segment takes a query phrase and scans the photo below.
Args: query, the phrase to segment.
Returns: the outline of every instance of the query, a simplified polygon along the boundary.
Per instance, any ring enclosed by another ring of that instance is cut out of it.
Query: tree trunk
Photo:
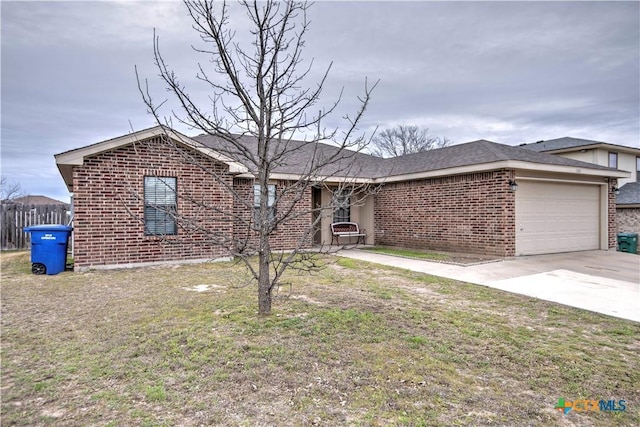
[[[259,254],[258,300],[259,306],[259,315],[269,315],[271,311],[271,295],[270,266],[269,259],[270,251],[268,239],[268,236],[261,236],[261,240],[266,238],[266,242],[261,242],[261,250]]]
[[[243,210],[226,212],[219,206],[195,203],[200,208],[209,209],[246,225],[249,241],[235,239],[235,233],[222,239],[222,244],[246,263],[258,285],[259,315],[270,315],[273,291],[286,267],[295,267],[296,255],[305,249],[306,241],[300,238],[286,258],[281,253],[276,261],[272,256],[269,238],[279,224],[285,230],[289,221],[299,221],[309,200],[305,191],[318,181],[321,185],[328,170],[333,172],[335,163],[339,167],[333,174],[341,179],[352,176],[349,165],[355,165],[352,157],[368,143],[364,136],[356,136],[358,125],[369,103],[371,92],[377,83],[370,88],[365,79],[365,94],[355,115],[344,116],[347,129],[339,133],[337,129],[325,131],[324,123],[337,108],[340,98],[316,110],[331,64],[327,67],[317,83],[307,88],[301,85],[316,75],[311,72],[312,61],[308,63],[302,59],[308,27],[307,11],[310,6],[307,2],[267,0],[263,2],[241,1],[254,38],[245,44],[233,39],[235,32],[230,26],[231,11],[226,3],[209,0],[190,0],[185,2],[195,30],[201,37],[205,47],[193,47],[197,52],[208,56],[209,66],[198,67],[197,79],[209,85],[212,91],[211,106],[200,108],[173,71],[166,64],[160,52],[158,35],[154,32],[154,60],[160,76],[183,109],[184,115],[176,114],[177,120],[221,141],[219,153],[243,165],[254,174],[253,184],[260,187],[260,201],[258,207],[256,193],[247,200],[227,179],[227,175],[212,169],[207,171],[233,196],[234,203],[252,212],[248,222]],[[325,154],[313,152],[310,159],[305,159],[298,177],[292,176],[289,187],[301,189],[299,194],[292,190],[269,197],[269,182],[274,171],[290,162],[295,154],[308,153],[303,147],[330,140],[336,143],[335,151]],[[147,107],[159,125],[164,125],[166,120],[160,117],[158,108],[163,104],[155,105],[145,82],[138,79],[138,88]],[[255,149],[246,145],[243,138],[233,134],[232,130],[257,139]],[[181,217],[188,229],[199,222],[192,218]],[[301,145],[289,139],[302,133],[306,142]],[[285,197],[284,209],[278,213],[277,207],[281,197]],[[212,236],[217,236],[218,230],[205,230]],[[187,194],[179,196],[185,201],[193,197]],[[257,251],[259,265],[256,270],[254,262]],[[259,247],[255,248],[254,239],[258,240]],[[238,28],[247,29],[246,24]]]

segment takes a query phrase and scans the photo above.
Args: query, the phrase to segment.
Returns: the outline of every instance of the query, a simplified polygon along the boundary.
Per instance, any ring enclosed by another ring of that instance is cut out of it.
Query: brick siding
[[[620,208],[616,210],[617,226],[617,232],[636,233],[640,234],[640,208]]]
[[[414,248],[489,254],[500,256],[513,256],[515,252],[515,193],[509,191],[508,181],[514,178],[514,172],[510,170],[498,170],[489,172],[460,175],[421,180],[387,184],[382,187],[376,196],[375,207],[375,240],[377,245],[388,245]]]
[[[611,187],[615,184],[615,180],[611,179],[609,184],[607,193],[608,195],[608,248],[616,250],[617,244],[617,225],[616,202],[616,196],[614,192],[610,191]]]
[[[280,199],[276,208],[276,215],[280,217],[286,213],[290,219],[278,225],[277,229],[270,237],[270,245],[272,250],[286,250],[298,247],[307,248],[312,246],[311,223],[312,225],[311,188],[304,188],[301,193],[294,188],[291,181],[276,181],[276,193]],[[246,209],[246,205],[236,199],[234,209],[236,217],[234,236],[237,247],[245,247],[247,252],[256,252],[258,242],[256,233],[251,225],[252,217],[252,211]],[[238,197],[248,201],[249,206],[253,206],[253,189],[254,181],[250,179],[236,179],[233,184]],[[288,194],[282,194],[286,188]]]
[[[213,259],[228,256],[224,248],[212,243],[212,239],[218,239],[225,235],[231,236],[233,231],[233,220],[228,214],[233,209],[233,200],[208,171],[213,171],[232,186],[232,177],[226,173],[227,167],[191,150],[179,149],[159,137],[148,141],[138,143],[95,155],[85,159],[84,165],[74,167],[74,214],[75,264],[79,269],[93,266],[197,259]],[[177,177],[178,201],[178,215],[189,221],[189,227],[179,227],[177,235],[164,238],[153,236],[145,236],[143,223],[144,203],[144,176]],[[213,231],[215,235],[203,232],[198,229]]]

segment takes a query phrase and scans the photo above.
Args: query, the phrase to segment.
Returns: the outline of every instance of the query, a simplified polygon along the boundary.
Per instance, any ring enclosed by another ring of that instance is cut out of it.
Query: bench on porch
[[[358,223],[352,222],[339,222],[330,224],[332,236],[332,246],[335,239],[337,245],[340,237],[345,237],[349,238],[353,237],[357,237],[357,243],[360,243],[361,239],[363,244],[365,244],[366,234],[364,229],[360,229]]]

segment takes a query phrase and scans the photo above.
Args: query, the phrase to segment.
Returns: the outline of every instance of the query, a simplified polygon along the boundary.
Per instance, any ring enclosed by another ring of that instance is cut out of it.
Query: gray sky
[[[343,86],[345,93],[341,111],[353,111],[366,78],[380,81],[362,127],[365,131],[402,123],[428,126],[433,135],[447,137],[457,144],[483,138],[511,145],[566,136],[580,137],[635,147],[640,147],[640,2],[318,2],[310,9],[311,26],[304,58],[313,60],[317,74],[334,61],[324,98],[328,104]],[[153,126],[137,90],[134,66],[149,80],[153,95],[159,100],[167,97],[153,67],[152,34],[156,27],[166,60],[198,97],[207,96],[193,83],[196,63],[205,61],[190,50],[190,44],[198,42],[182,4],[176,1],[154,2],[0,2],[2,32],[1,61],[2,174],[21,183],[26,191],[68,201],[68,194],[55,165],[54,154]],[[190,136],[198,133],[177,127]],[[238,34],[241,38],[246,28],[239,27]]]

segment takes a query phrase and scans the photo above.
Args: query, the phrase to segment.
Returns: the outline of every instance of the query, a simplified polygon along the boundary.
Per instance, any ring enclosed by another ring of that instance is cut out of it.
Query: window
[[[609,152],[608,166],[611,168],[618,168],[618,154],[613,152]]]
[[[350,198],[349,196],[350,192],[346,190],[341,190],[335,193],[334,192],[333,203],[334,210],[333,215],[333,222],[350,222]]]
[[[253,210],[253,217],[254,229],[259,229],[259,218],[260,198],[261,194],[260,185],[256,184],[253,188],[254,197]],[[275,204],[276,192],[276,186],[269,183],[268,188],[268,196],[267,205],[269,209],[269,221],[274,221],[276,214]]]
[[[173,235],[177,234],[176,220],[175,216],[177,212],[177,198],[176,194],[177,184],[177,178],[173,177],[150,177],[148,176],[144,178],[144,215],[145,235]]]
[[[636,157],[636,181],[639,182],[640,182],[640,157]]]

